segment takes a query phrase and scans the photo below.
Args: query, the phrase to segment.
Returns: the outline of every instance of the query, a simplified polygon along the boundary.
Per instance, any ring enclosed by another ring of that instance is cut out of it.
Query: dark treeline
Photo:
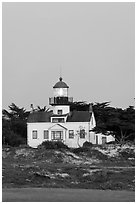
[[[91,106],[85,102],[75,102],[71,104],[70,105],[70,110],[72,111],[76,110],[79,111],[87,111],[92,108],[95,116],[96,122],[96,127],[92,130],[96,133],[102,133],[106,135],[110,134],[114,136],[117,142],[134,141],[135,139],[135,110],[133,106],[129,106],[128,108],[124,109],[111,107],[109,102],[97,103],[92,104],[92,106]],[[27,142],[27,118],[30,113],[30,111],[26,111],[24,108],[20,108],[16,105],[13,103],[9,106],[9,110],[3,110],[2,113],[2,144],[7,145],[14,146],[18,146],[21,144],[26,144]],[[44,108],[40,108],[40,106],[36,106],[38,107],[33,111],[48,111],[48,110],[45,105]]]
[[[17,146],[21,144],[26,144],[27,140],[27,118],[30,112],[25,110],[24,108],[20,108],[13,103],[9,106],[9,111],[5,110],[2,111],[2,143],[6,145]]]
[[[96,120],[96,126],[93,130],[97,133],[102,133],[106,135],[108,135],[110,134],[114,136],[117,142],[134,141],[135,139],[135,110],[133,106],[129,106],[129,107],[125,109],[119,108],[110,107],[110,103],[109,102],[106,102],[102,103],[97,103],[93,105],[93,108]]]

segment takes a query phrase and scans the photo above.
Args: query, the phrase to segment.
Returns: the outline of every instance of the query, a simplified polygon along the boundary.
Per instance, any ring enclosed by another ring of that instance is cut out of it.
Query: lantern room
[[[60,77],[59,80],[60,81],[56,83],[53,87],[54,91],[53,89],[53,93],[54,97],[68,97],[68,88],[69,88],[67,84],[66,83],[62,81],[62,77]]]
[[[58,82],[53,86],[53,97],[51,98],[49,98],[49,104],[52,105],[67,105],[71,103],[72,101],[73,103],[73,99],[72,97],[68,97],[68,91],[69,87],[62,79],[62,77],[60,77]]]

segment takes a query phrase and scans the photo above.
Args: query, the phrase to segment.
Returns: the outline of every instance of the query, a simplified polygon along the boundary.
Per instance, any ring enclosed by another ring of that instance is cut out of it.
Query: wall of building
[[[89,123],[87,122],[68,122],[66,123],[60,123],[61,125],[65,127],[66,128],[61,127],[54,123],[29,123],[27,124],[28,128],[27,127],[28,141],[28,145],[32,147],[36,147],[44,141],[45,141],[44,136],[44,130],[49,130],[49,140],[51,140],[51,131],[53,131],[62,130],[64,136],[63,141],[66,145],[70,147],[74,147],[74,148],[82,146],[85,141],[90,141],[89,128]],[[38,138],[37,139],[33,139],[32,136],[32,132],[33,130],[37,130],[38,136],[37,134]],[[80,129],[85,129],[85,138],[80,138]],[[69,130],[74,130],[74,138],[69,138]]]
[[[93,143],[91,144],[96,144],[96,140],[95,133],[92,131],[89,132],[90,138],[89,142]]]
[[[99,134],[95,134],[95,143],[92,144],[97,144],[97,142],[100,146],[102,143],[102,138],[105,137],[106,137],[106,143],[111,141],[115,141],[115,138],[111,135],[107,136],[100,133]],[[98,139],[98,143],[97,141]]]
[[[74,130],[74,138],[69,138],[69,131],[66,131],[66,144],[67,146],[77,148],[75,147],[80,147],[82,146],[84,142],[89,141],[89,123],[87,122],[69,122],[65,124],[67,125],[66,126],[68,130]],[[80,138],[80,129],[85,129],[85,138]]]
[[[106,142],[115,141],[115,138],[112,136],[106,136],[102,134],[96,134],[92,131],[89,132],[90,128],[90,123],[88,122],[68,122],[66,123],[59,123],[64,127],[62,127],[55,123],[29,123],[27,124],[28,128],[27,129],[28,141],[28,145],[35,148],[36,147],[44,141],[46,141],[46,139],[44,139],[44,130],[48,130],[49,132],[49,139],[47,140],[51,141],[51,131],[63,131],[63,142],[69,147],[75,148],[83,146],[83,143],[87,141],[92,143],[93,144],[97,144],[101,145],[102,143],[102,138],[105,137],[106,137]],[[32,136],[32,132],[33,130],[37,130],[38,136],[37,134],[38,138],[37,139],[33,139]],[[80,138],[80,129],[85,129],[85,138]],[[74,138],[69,138],[69,130],[74,130]]]
[[[54,114],[58,114],[58,110],[62,110],[64,115],[65,114],[66,114],[70,112],[70,106],[61,105],[63,106],[59,105],[58,106],[54,106],[53,111]]]
[[[49,130],[48,129],[51,125],[51,123],[28,123],[27,126],[27,141],[28,145],[35,148],[36,147],[44,141],[44,135],[43,131],[45,130]],[[33,130],[37,130],[38,134],[37,136],[39,137],[37,139],[33,139],[32,136],[32,132]],[[51,135],[49,135],[49,140],[51,140]]]

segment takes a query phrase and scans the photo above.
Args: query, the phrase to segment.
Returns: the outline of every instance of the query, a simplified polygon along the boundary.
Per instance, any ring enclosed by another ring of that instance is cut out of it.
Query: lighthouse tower
[[[53,114],[62,115],[64,115],[70,112],[70,103],[74,102],[72,97],[68,97],[68,91],[69,87],[62,79],[62,77],[60,77],[58,82],[53,86],[53,97],[51,98],[49,98],[49,104],[53,106]]]

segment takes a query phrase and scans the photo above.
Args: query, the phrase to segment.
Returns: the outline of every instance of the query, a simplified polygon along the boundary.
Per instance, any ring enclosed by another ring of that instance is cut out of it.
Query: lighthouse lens
[[[59,96],[63,96],[63,89],[61,87],[59,90]]]

